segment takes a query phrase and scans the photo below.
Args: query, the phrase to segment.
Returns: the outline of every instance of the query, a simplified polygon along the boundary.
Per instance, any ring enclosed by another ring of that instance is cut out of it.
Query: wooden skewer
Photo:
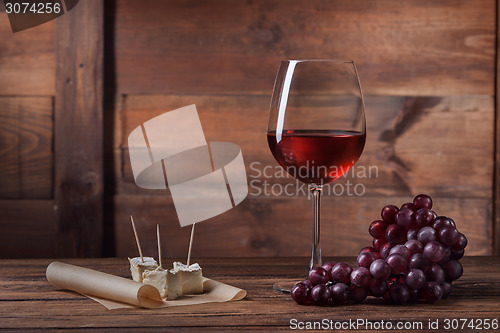
[[[187,266],[189,266],[190,262],[191,252],[192,246],[194,235],[195,222],[194,224],[193,222],[192,227],[190,238],[188,253],[187,260]]]
[[[141,259],[141,260],[144,264],[144,261],[142,251],[140,244],[140,243],[136,229],[134,222],[133,217],[134,216],[130,215],[132,225],[137,245]]]
[[[161,251],[160,232],[159,230],[159,226],[157,223],[157,235],[158,251],[159,267],[162,268],[162,264]]]

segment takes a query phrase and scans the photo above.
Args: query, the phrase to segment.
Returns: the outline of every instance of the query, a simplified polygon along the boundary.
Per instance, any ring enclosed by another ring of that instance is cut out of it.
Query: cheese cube
[[[130,268],[133,281],[142,282],[143,278],[143,272],[147,270],[153,270],[157,268],[158,266],[156,260],[151,257],[143,257],[144,261],[143,263],[140,257],[135,257],[133,258],[128,258],[128,259],[130,263]]]
[[[182,287],[179,273],[172,270],[165,270],[158,266],[155,270],[148,270],[144,271],[143,276],[143,283],[151,285],[155,287],[159,290],[160,294],[163,299],[172,300],[177,298],[182,295]]]
[[[179,272],[182,285],[182,290],[184,295],[193,294],[198,294],[203,293],[203,283],[202,270],[200,266],[196,263],[189,266],[185,265],[180,262],[173,262],[174,270]]]

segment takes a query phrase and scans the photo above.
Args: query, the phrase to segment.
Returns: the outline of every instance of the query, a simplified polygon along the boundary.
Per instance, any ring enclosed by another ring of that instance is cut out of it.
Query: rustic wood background
[[[179,227],[169,191],[145,191],[134,185],[127,149],[127,137],[131,130],[153,116],[190,104],[196,104],[207,140],[238,143],[242,150],[251,187],[248,198],[233,210],[197,225],[192,256],[306,256],[310,254],[311,203],[305,196],[265,195],[272,184],[296,184],[292,178],[264,177],[264,166],[279,170],[268,149],[265,134],[273,82],[280,59],[329,58],[352,59],[356,62],[366,99],[367,145],[354,171],[371,168],[371,178],[348,176],[330,190],[357,185],[364,195],[324,195],[322,209],[322,245],[324,255],[355,255],[361,247],[371,244],[367,229],[385,204],[402,204],[420,192],[432,195],[437,213],[454,217],[460,230],[469,237],[468,255],[500,254],[500,162],[497,107],[498,17],[496,0],[460,1],[387,0],[383,1],[281,1],[277,0],[239,1],[178,1],[86,0],[57,20],[13,35],[6,15],[0,15],[0,257],[97,256],[135,256],[136,250],[128,215],[133,212],[145,254],[155,255],[155,224],[161,223],[165,255],[175,257],[186,255],[190,229]]]

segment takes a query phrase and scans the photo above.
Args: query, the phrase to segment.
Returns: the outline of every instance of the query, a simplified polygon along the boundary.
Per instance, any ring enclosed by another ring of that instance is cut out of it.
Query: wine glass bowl
[[[363,150],[366,138],[366,128],[363,97],[357,71],[353,61],[345,60],[290,60],[281,62],[276,78],[270,109],[267,133],[268,145],[276,161],[292,176],[302,182],[308,184],[312,195],[313,207],[313,230],[312,253],[309,268],[321,265],[320,228],[320,196],[323,185],[333,181],[345,174],[357,161]],[[275,290],[288,291],[292,288],[289,282],[284,284],[275,284]]]

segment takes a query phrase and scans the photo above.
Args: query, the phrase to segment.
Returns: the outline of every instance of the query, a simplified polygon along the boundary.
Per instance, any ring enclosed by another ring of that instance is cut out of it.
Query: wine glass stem
[[[321,193],[323,185],[310,184],[309,186],[312,196],[312,210],[313,214],[312,235],[312,252],[310,264],[309,269],[322,265],[321,253],[320,238],[320,203]]]

